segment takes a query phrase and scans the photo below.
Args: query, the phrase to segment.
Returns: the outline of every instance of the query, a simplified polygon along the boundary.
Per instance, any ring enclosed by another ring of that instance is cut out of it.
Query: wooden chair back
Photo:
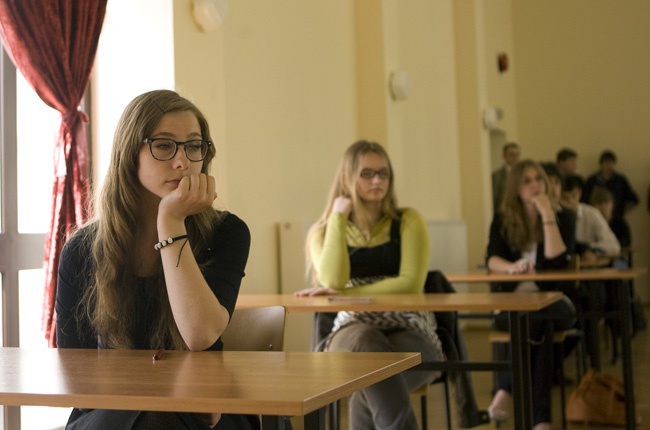
[[[286,310],[280,305],[260,308],[252,309],[236,309],[233,314],[230,323],[220,338],[224,344],[224,350],[229,351],[281,351],[283,347]]]

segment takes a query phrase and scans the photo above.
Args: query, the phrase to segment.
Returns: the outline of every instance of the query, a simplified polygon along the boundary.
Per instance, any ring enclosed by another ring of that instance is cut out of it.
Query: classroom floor
[[[650,362],[646,361],[650,356],[650,329],[646,329],[635,334],[632,343],[636,395],[637,399],[637,414],[643,418],[643,424],[650,424]],[[491,360],[491,349],[487,339],[487,328],[471,327],[464,330],[465,339],[471,360]],[[446,417],[444,408],[442,388],[435,385],[430,390],[428,406],[429,430],[446,429]],[[492,379],[492,372],[474,372],[472,376],[478,403],[481,408],[487,408],[491,401]],[[601,330],[601,351],[602,371],[621,377],[620,358],[616,364],[611,364],[612,354],[611,344],[606,346],[604,330]],[[560,387],[553,387],[553,429],[561,430],[561,412]],[[578,429],[611,430],[617,428],[609,426],[587,426],[582,423],[568,423],[567,429],[571,430]],[[567,376],[575,380],[575,357],[572,353],[565,361],[564,365]],[[348,430],[345,401],[342,402],[341,430]],[[419,400],[414,398],[413,402],[416,416],[420,416]],[[474,427],[478,430],[495,429],[494,424]],[[568,385],[566,389],[566,397],[574,389],[576,385]],[[506,423],[499,428],[504,429],[513,428],[511,424]],[[452,429],[461,428],[456,424],[454,415]],[[650,317],[650,307],[646,307],[646,316]]]

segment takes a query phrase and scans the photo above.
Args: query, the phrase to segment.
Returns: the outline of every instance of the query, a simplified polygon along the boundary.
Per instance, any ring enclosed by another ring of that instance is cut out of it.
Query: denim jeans
[[[418,428],[416,419],[411,406],[410,392],[434,380],[440,375],[440,371],[409,370],[354,393],[350,398],[349,409],[349,430],[414,430]],[[355,323],[338,330],[332,337],[326,351],[365,352],[421,352],[422,361],[441,361],[445,359],[436,346],[423,335],[409,330],[385,330],[373,325],[362,323]]]

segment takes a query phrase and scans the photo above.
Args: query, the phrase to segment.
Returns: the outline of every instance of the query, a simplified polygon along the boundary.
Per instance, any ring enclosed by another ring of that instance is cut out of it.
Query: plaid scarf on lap
[[[382,330],[390,331],[393,330],[411,330],[419,333],[431,341],[431,342],[438,350],[442,356],[444,355],[441,343],[436,332],[437,324],[435,316],[432,312],[423,311],[405,312],[360,312],[342,311],[337,314],[332,331],[334,333],[342,328],[355,323],[364,323],[376,326]]]

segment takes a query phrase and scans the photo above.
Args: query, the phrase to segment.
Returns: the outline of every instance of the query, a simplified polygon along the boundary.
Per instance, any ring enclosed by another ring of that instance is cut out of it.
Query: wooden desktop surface
[[[627,269],[604,268],[577,270],[540,271],[533,273],[516,274],[498,273],[489,273],[484,270],[471,271],[467,273],[457,274],[447,274],[445,275],[450,282],[455,283],[490,282],[511,282],[534,281],[578,281],[601,280],[631,280],[639,278],[647,273],[647,268],[639,267]]]
[[[11,406],[27,405],[113,409],[235,413],[296,416],[308,414],[358,390],[417,365],[421,362],[420,353],[380,353],[250,352],[229,351],[223,352],[202,352],[168,351],[161,360],[152,361],[154,351],[142,350],[34,349],[10,348],[0,348],[0,404]]]
[[[533,293],[446,293],[424,294],[376,294],[365,296],[323,296],[297,297],[291,294],[240,294],[235,308],[254,308],[270,306],[283,306],[290,312],[335,312],[344,310],[376,312],[385,311],[470,311],[483,312],[496,310],[509,311],[537,311],[561,299],[562,294],[558,292],[537,292]]]

